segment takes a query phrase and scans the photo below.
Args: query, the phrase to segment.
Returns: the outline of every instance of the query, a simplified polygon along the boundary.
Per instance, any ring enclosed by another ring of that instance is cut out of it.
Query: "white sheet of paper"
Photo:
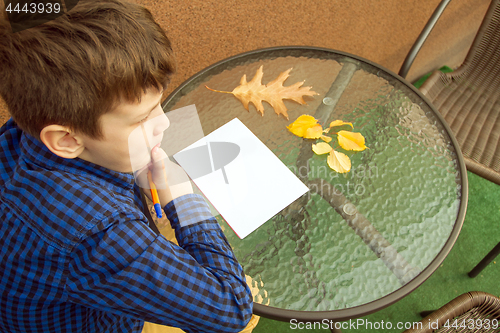
[[[263,144],[241,121],[235,118],[210,134],[173,156],[183,168],[206,197],[238,236],[241,240],[309,190],[272,151]]]

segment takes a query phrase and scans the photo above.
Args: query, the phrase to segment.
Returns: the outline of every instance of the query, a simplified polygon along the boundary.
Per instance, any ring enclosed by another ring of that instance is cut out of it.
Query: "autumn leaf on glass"
[[[359,133],[349,132],[351,131],[349,131],[342,130],[337,133],[339,145],[345,150],[362,151],[366,149],[365,142],[365,138]]]
[[[346,173],[350,171],[351,167],[351,159],[345,154],[336,150],[329,144],[332,140],[331,136],[326,136],[327,133],[331,133],[333,128],[348,125],[353,129],[353,124],[339,120],[332,121],[328,128],[324,130],[315,118],[309,115],[303,115],[287,127],[292,133],[300,137],[308,139],[321,139],[322,141],[312,145],[312,151],[318,155],[328,154],[327,161],[328,166],[335,171],[341,173]],[[339,147],[347,151],[362,151],[366,149],[365,142],[365,138],[359,133],[343,130],[332,133],[337,136],[337,140]]]
[[[303,98],[305,96],[313,96],[319,94],[311,90],[312,87],[302,87],[304,81],[288,86],[283,86],[284,82],[289,76],[291,68],[279,74],[277,78],[265,85],[261,83],[263,75],[263,65],[257,71],[251,82],[247,82],[246,74],[241,78],[240,83],[232,92],[222,91],[212,89],[206,86],[207,89],[217,92],[233,94],[236,98],[240,100],[247,111],[249,110],[249,103],[252,103],[261,114],[264,115],[264,108],[262,102],[265,101],[272,106],[277,115],[282,115],[288,120],[287,108],[282,100],[286,99],[294,101],[302,105],[306,104]]]
[[[298,117],[296,121],[291,124],[287,127],[292,133],[300,137],[311,139],[316,139],[320,138],[323,134],[323,130],[321,126],[315,118],[311,116],[307,115],[303,115]]]

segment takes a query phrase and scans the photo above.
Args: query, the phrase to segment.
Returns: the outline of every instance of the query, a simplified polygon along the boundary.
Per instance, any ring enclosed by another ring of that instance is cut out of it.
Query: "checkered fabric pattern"
[[[151,231],[143,213],[139,190],[135,184],[133,175],[111,171],[80,159],[67,160],[54,155],[39,141],[22,132],[10,119],[0,130],[0,259],[0,332],[141,332],[144,321],[179,327],[187,332],[236,332],[244,328],[252,313],[251,293],[245,282],[245,276],[217,222],[211,215],[203,198],[196,195],[185,195],[163,207],[179,240],[179,247]]]

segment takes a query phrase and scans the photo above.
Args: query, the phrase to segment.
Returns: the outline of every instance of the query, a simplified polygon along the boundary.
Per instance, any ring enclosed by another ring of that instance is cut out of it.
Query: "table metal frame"
[[[362,317],[380,310],[396,302],[412,292],[434,273],[444,260],[450,251],[458,237],[465,217],[468,197],[468,184],[465,163],[458,144],[448,125],[440,114],[424,95],[409,82],[391,71],[366,59],[347,53],[326,48],[303,46],[283,46],[260,49],[239,54],[220,61],[200,71],[185,81],[166,98],[162,105],[164,109],[179,93],[185,87],[196,83],[198,79],[215,70],[221,65],[231,61],[236,61],[268,52],[289,50],[290,52],[313,51],[331,53],[353,59],[360,63],[375,67],[387,76],[392,76],[403,85],[411,90],[425,102],[434,113],[446,131],[456,152],[461,179],[461,199],[457,219],[448,239],[439,253],[421,273],[412,280],[393,292],[377,300],[351,308],[326,311],[303,311],[283,309],[254,303],[254,313],[274,320],[287,321],[294,319],[300,322],[320,322],[324,320],[330,320],[334,322],[339,322],[355,318]]]

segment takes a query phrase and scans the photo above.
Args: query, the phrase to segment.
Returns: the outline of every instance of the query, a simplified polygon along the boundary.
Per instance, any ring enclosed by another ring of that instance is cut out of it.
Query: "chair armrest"
[[[446,324],[448,320],[453,321],[453,319],[462,315],[474,309],[473,314],[470,318],[483,320],[486,317],[490,317],[497,320],[500,316],[500,299],[497,297],[488,293],[475,291],[471,291],[461,295],[452,300],[448,303],[424,318],[420,321],[420,325],[416,325],[412,328],[405,330],[404,333],[431,333]]]
[[[402,77],[406,78],[408,72],[422,46],[433,29],[438,20],[451,0],[442,0],[428,21],[426,25],[413,45],[406,57],[402,65],[398,74]]]

